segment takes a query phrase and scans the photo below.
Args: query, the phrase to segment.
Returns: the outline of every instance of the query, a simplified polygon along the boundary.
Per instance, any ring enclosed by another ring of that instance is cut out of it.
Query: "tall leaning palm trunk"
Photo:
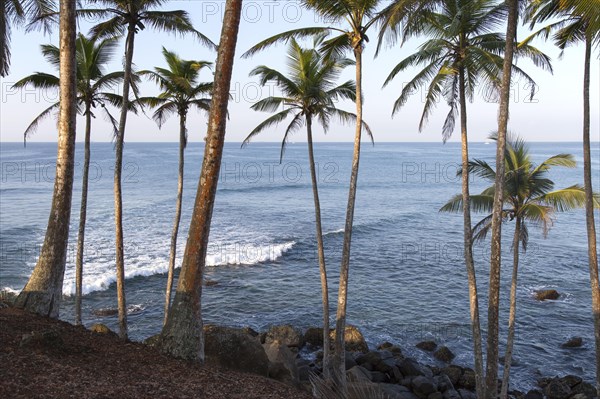
[[[135,22],[131,21],[128,26],[125,50],[125,57],[122,105],[117,136],[115,146],[114,194],[115,219],[116,258],[117,280],[117,292],[119,327],[119,337],[125,341],[127,338],[127,314],[125,292],[125,275],[123,234],[122,217],[123,210],[122,205],[122,173],[123,157],[124,137],[129,106],[129,98],[130,86],[132,75],[132,69],[136,28]]]
[[[33,312],[55,318],[59,315],[68,242],[74,169],[74,162],[76,115],[77,110],[76,101],[76,64],[75,55],[76,19],[75,14],[76,2],[68,0],[60,0],[60,7],[60,93],[60,106],[58,126],[58,148],[53,198],[45,239],[37,264],[27,284],[17,298],[16,306]]]
[[[87,101],[85,107],[85,112],[86,122],[85,129],[84,158],[81,200],[79,224],[76,257],[76,296],[75,317],[77,326],[82,324],[81,312],[82,298],[82,287],[83,263],[86,219],[87,209],[87,202],[89,174],[90,156],[91,118],[92,118],[91,109],[91,102]]]
[[[325,259],[322,227],[321,218],[321,212],[318,188],[317,176],[315,164],[313,148],[312,125],[312,117],[308,114],[306,118],[307,130],[307,139],[310,169],[315,211],[315,221],[318,255],[320,274],[322,299],[323,313],[323,371],[326,381],[330,378],[330,331],[329,316],[329,295],[326,265]]]
[[[512,356],[514,344],[515,334],[516,306],[517,302],[517,285],[519,262],[519,247],[521,239],[521,232],[522,220],[520,216],[516,216],[515,221],[516,219],[513,241],[513,267],[511,281],[509,318],[508,325],[508,333],[506,350],[505,355],[503,375],[500,398],[508,398],[508,393],[510,373],[512,362]]]
[[[175,297],[166,324],[163,328],[159,345],[161,350],[176,357],[204,362],[204,343],[201,304],[202,285],[213,207],[217,189],[226,129],[228,101],[242,6],[242,0],[227,0],[226,5],[218,52],[214,83],[214,89],[210,111],[203,163],[186,247]]]
[[[171,240],[171,241],[168,276],[167,283],[165,304],[163,325],[166,324],[170,307],[174,277],[174,273],[176,257],[176,252],[177,240],[181,216],[182,201],[183,193],[184,171],[184,155],[186,144],[186,111],[180,110],[179,114],[180,118],[180,131],[179,154],[178,187],[176,205],[176,210]]]
[[[473,243],[470,198],[469,175],[469,160],[467,120],[467,104],[465,76],[465,67],[459,66],[459,94],[461,125],[461,136],[462,182],[463,211],[464,231],[464,255],[467,272],[468,281],[471,324],[473,337],[476,378],[476,391],[479,396],[482,396],[484,387],[483,370],[482,340],[480,327],[478,293],[473,254]]]
[[[500,291],[501,248],[502,208],[503,204],[506,140],[509,116],[510,88],[514,50],[516,41],[518,16],[518,0],[506,0],[508,8],[508,17],[502,81],[500,92],[500,101],[498,119],[498,127],[496,161],[496,187],[493,204],[489,287],[488,292],[488,324],[486,368],[486,384],[484,395],[484,399],[496,399],[498,391],[497,382],[498,377],[499,341],[499,313]]]
[[[585,55],[583,101],[584,105],[583,128],[584,175],[584,179],[586,220],[588,243],[588,251],[590,275],[590,280],[592,295],[592,306],[594,325],[596,352],[596,386],[598,398],[600,395],[600,290],[598,264],[598,258],[595,223],[591,163],[590,126],[590,67],[592,48],[592,39],[588,32],[585,42]]]
[[[340,379],[342,389],[347,390],[345,366],[345,335],[348,281],[350,257],[351,243],[358,177],[360,158],[362,126],[362,114],[363,110],[362,97],[362,55],[363,51],[362,40],[352,41],[356,64],[356,126],[351,174],[347,207],[346,212],[346,217],[340,274],[336,320],[336,327],[333,362],[335,377]]]

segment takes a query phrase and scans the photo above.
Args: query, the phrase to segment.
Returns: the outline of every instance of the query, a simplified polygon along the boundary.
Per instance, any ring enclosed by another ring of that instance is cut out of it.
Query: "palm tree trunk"
[[[184,170],[184,153],[186,141],[186,114],[180,114],[180,132],[179,155],[178,188],[176,206],[176,211],[173,230],[172,232],[170,254],[168,276],[166,292],[166,296],[163,325],[166,324],[169,312],[174,275],[177,239],[181,216]]]
[[[202,283],[213,209],[217,188],[226,129],[228,101],[242,6],[242,0],[227,0],[216,66],[213,96],[210,110],[204,157],[188,238],[175,297],[158,345],[163,352],[179,358],[204,362],[204,344],[201,305]]]
[[[129,24],[125,52],[125,63],[123,89],[123,101],[120,118],[118,136],[116,139],[116,148],[114,182],[115,220],[116,248],[117,293],[118,306],[119,328],[119,335],[121,339],[127,340],[127,315],[125,291],[124,252],[122,216],[122,192],[121,181],[123,158],[124,137],[129,104],[129,97],[130,85],[132,74],[132,64],[134,48],[135,32],[136,26],[132,23]]]
[[[76,324],[81,326],[82,280],[84,243],[87,207],[88,181],[90,160],[90,147],[91,125],[91,101],[86,101],[86,116],[84,162],[80,213],[76,260],[76,295],[75,314]]]
[[[513,267],[511,287],[510,298],[510,307],[508,329],[507,347],[505,354],[504,367],[502,385],[500,398],[504,399],[508,399],[508,393],[510,373],[511,366],[515,332],[516,309],[517,299],[517,284],[519,261],[519,248],[522,222],[521,218],[517,215],[513,243]]]
[[[584,121],[583,125],[584,179],[586,218],[588,244],[588,251],[590,275],[590,280],[592,295],[592,305],[594,325],[596,352],[596,382],[597,396],[600,397],[600,290],[598,264],[598,257],[594,213],[593,192],[592,181],[590,139],[590,64],[592,49],[592,38],[586,34],[585,51],[584,92]]]
[[[362,124],[362,46],[359,44],[354,50],[356,62],[356,126],[352,167],[347,208],[346,213],[346,219],[340,275],[337,307],[335,340],[333,362],[334,374],[334,378],[338,379],[343,392],[347,392],[346,376],[345,369],[345,338],[347,294],[352,232],[360,157]]]
[[[464,227],[464,253],[468,279],[471,324],[473,337],[476,383],[476,392],[478,397],[483,397],[484,382],[483,377],[483,366],[482,343],[478,297],[478,293],[473,255],[473,243],[470,201],[469,178],[469,157],[468,146],[466,96],[465,91],[465,71],[462,65],[459,70],[459,78],[461,129],[462,157],[462,189],[463,205]]]
[[[50,317],[57,318],[59,314],[68,244],[74,170],[76,123],[76,61],[75,57],[76,45],[76,2],[69,0],[60,0],[60,7],[60,92],[60,105],[58,125],[58,145],[55,182],[51,209],[44,242],[39,259],[29,280],[17,299],[15,305],[26,310]]]
[[[0,4],[0,72],[0,76],[4,77],[8,75],[10,64],[10,36],[11,32],[10,31],[11,27],[10,27],[8,19],[9,17],[7,7],[7,0],[3,0]]]
[[[316,236],[317,240],[320,274],[322,295],[323,313],[323,372],[325,380],[329,379],[331,374],[330,363],[330,338],[329,315],[329,303],[328,284],[325,259],[321,217],[320,200],[319,200],[317,176],[315,168],[315,163],[313,149],[312,126],[312,120],[311,116],[306,116],[307,126],[307,136],[309,159],[313,192],[315,212]]]
[[[501,262],[501,237],[502,213],[504,186],[506,138],[508,128],[511,78],[514,50],[517,32],[518,12],[518,0],[507,0],[508,10],[508,18],[502,82],[500,94],[500,101],[498,123],[498,135],[497,142],[495,192],[493,207],[491,245],[490,270],[490,277],[488,295],[488,324],[486,370],[486,399],[496,399],[498,391],[499,325],[500,282]]]

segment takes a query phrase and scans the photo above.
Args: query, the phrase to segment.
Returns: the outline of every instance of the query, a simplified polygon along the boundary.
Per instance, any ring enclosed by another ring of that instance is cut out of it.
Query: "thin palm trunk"
[[[600,290],[598,266],[598,258],[594,212],[591,161],[590,128],[590,65],[592,49],[592,38],[586,34],[585,49],[584,86],[584,119],[583,123],[584,181],[587,234],[588,240],[588,251],[590,275],[590,280],[592,295],[592,305],[594,325],[596,352],[596,386],[598,398],[600,395]]]
[[[242,6],[242,0],[227,0],[216,65],[213,96],[210,110],[204,157],[189,233],[176,292],[166,324],[163,328],[159,345],[162,351],[176,357],[204,362],[204,343],[201,304],[202,285],[213,207],[217,189],[226,129],[228,101]]]
[[[171,240],[170,256],[166,294],[163,325],[166,324],[170,307],[172,288],[173,284],[176,255],[176,249],[178,233],[181,216],[184,170],[184,154],[186,139],[186,114],[180,114],[180,130],[179,159],[178,186],[175,217]]]
[[[82,186],[80,214],[78,235],[76,259],[76,292],[75,317],[77,325],[81,325],[82,321],[81,319],[82,289],[83,259],[84,251],[85,231],[87,207],[88,181],[89,174],[90,156],[91,117],[91,104],[88,100],[86,103],[86,116],[84,160]]]
[[[469,158],[467,124],[467,116],[465,86],[465,71],[462,65],[459,69],[459,83],[460,99],[462,158],[462,186],[464,229],[464,253],[468,279],[471,324],[473,337],[476,379],[476,391],[478,396],[482,398],[484,389],[483,370],[482,339],[481,334],[478,297],[478,293],[473,255],[473,243],[470,201],[469,178]]]
[[[489,287],[488,292],[488,324],[486,370],[486,380],[485,399],[496,399],[498,392],[498,366],[499,324],[500,283],[501,261],[501,239],[502,213],[504,186],[506,138],[508,128],[511,78],[514,50],[516,38],[518,17],[518,0],[507,0],[508,10],[508,17],[502,81],[498,121],[498,133],[497,142],[495,190],[493,207]]]
[[[130,84],[132,73],[132,64],[134,48],[135,32],[136,28],[134,23],[129,23],[125,54],[125,63],[123,89],[123,101],[120,118],[118,136],[116,139],[116,151],[114,181],[115,221],[116,245],[117,292],[119,323],[119,335],[121,339],[127,340],[127,315],[125,291],[125,275],[123,234],[122,217],[122,177],[123,151],[125,130],[129,104],[129,98]]]
[[[336,327],[334,353],[333,361],[334,373],[334,377],[339,380],[340,386],[343,392],[347,392],[347,388],[345,368],[345,337],[347,294],[351,244],[353,221],[356,196],[358,175],[360,159],[362,123],[362,48],[359,43],[354,50],[356,62],[356,126],[352,167],[347,208],[346,213],[346,219],[340,275],[336,321]]]
[[[51,209],[44,242],[37,264],[28,282],[16,300],[16,306],[39,314],[55,318],[59,315],[68,243],[73,183],[77,108],[76,103],[76,38],[76,2],[68,0],[60,0],[60,85],[60,106],[58,122],[58,144],[54,190]]]
[[[323,312],[323,372],[325,380],[329,379],[331,374],[330,365],[330,338],[329,315],[329,303],[328,284],[324,250],[323,236],[322,229],[320,203],[318,191],[318,186],[313,149],[312,126],[312,117],[306,116],[307,126],[307,137],[309,158],[315,211],[315,221],[319,263],[321,284]]]
[[[513,268],[511,284],[510,299],[510,305],[508,329],[507,345],[505,355],[503,376],[501,392],[500,398],[504,399],[508,399],[508,392],[511,366],[514,343],[516,314],[517,296],[517,284],[519,261],[519,247],[522,222],[521,218],[517,215],[513,242]]]

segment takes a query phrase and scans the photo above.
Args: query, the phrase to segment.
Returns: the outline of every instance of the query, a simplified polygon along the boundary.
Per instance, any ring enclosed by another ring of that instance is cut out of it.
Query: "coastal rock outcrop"
[[[357,327],[348,324],[345,328],[344,334],[346,350],[352,352],[361,352],[365,353],[369,350],[365,339],[363,335]],[[332,330],[330,334],[330,338],[334,341],[336,331]]]
[[[535,297],[538,301],[555,300],[559,299],[561,294],[557,291],[553,289],[550,290],[541,290],[535,291]]]
[[[582,346],[583,344],[583,339],[580,337],[573,337],[561,345],[562,348],[578,348]]]
[[[455,354],[448,348],[446,346],[442,346],[434,352],[434,357],[439,360],[444,362],[449,363],[455,358]]]
[[[281,326],[272,326],[268,331],[265,337],[265,344],[277,343],[291,347],[300,348],[303,344],[302,334],[291,325],[283,325]]]
[[[287,346],[278,342],[262,344],[269,361],[269,377],[277,380],[295,385],[300,381],[298,368],[296,362],[296,356]]]
[[[266,353],[259,341],[249,333],[239,329],[210,325],[204,326],[205,342],[205,349],[206,363],[237,370],[261,375],[268,376],[270,363]]]

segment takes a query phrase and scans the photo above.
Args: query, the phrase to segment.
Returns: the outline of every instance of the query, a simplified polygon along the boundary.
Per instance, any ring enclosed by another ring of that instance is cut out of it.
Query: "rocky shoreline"
[[[400,399],[475,399],[475,374],[472,369],[453,364],[454,354],[446,347],[431,341],[420,342],[416,347],[431,353],[432,357],[444,363],[443,367],[424,364],[404,355],[401,348],[389,342],[382,343],[374,350],[370,350],[361,332],[355,326],[348,326],[345,333],[347,349],[346,360],[347,381],[362,388],[361,397]],[[273,326],[267,331],[260,333],[248,328],[240,329],[210,325],[205,327],[205,347],[207,364],[266,376],[313,392],[315,377],[321,375],[323,337],[321,328],[312,328],[302,331],[289,325]],[[517,399],[591,399],[595,397],[595,387],[578,376],[568,375],[561,377],[551,377],[539,379],[537,387],[533,387],[528,392],[510,391],[510,397]],[[153,345],[157,336],[147,339],[146,344]],[[365,394],[365,389],[371,393]]]

